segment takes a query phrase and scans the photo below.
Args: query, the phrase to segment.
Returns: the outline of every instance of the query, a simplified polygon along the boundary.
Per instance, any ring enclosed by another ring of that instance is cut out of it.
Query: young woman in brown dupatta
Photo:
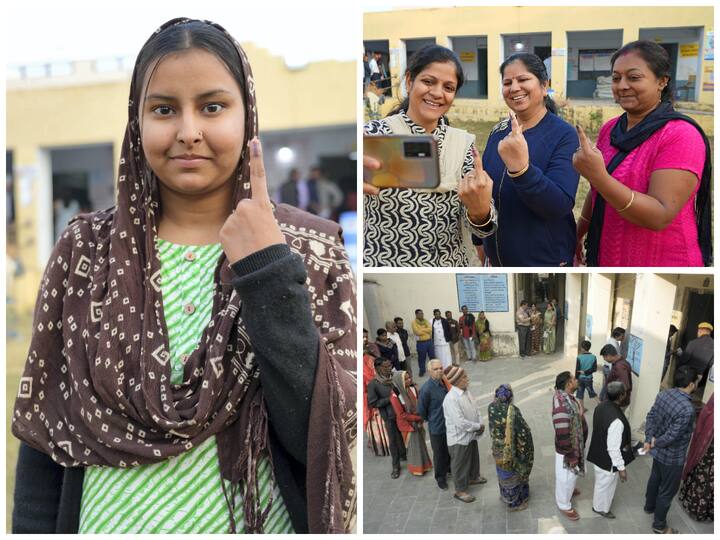
[[[137,59],[130,90],[129,119],[122,149],[115,208],[75,217],[57,242],[42,278],[29,354],[13,413],[13,433],[22,440],[17,469],[13,530],[17,532],[211,532],[349,532],[355,517],[355,481],[351,457],[356,435],[354,282],[337,225],[284,205],[274,205],[268,197],[257,123],[255,85],[245,52],[221,26],[203,21],[175,19],[162,26],[145,44]],[[194,337],[189,353],[179,357],[169,286],[183,298],[179,315],[190,317],[207,308],[207,321]],[[208,272],[210,286],[201,291],[176,277],[202,278],[188,269],[211,249],[218,249]],[[151,488],[176,475],[183,505],[170,507],[157,502],[164,490]],[[214,492],[194,483],[194,467],[200,463],[215,467]],[[164,265],[168,253],[177,253],[171,273]],[[112,482],[88,482],[114,473]],[[130,474],[134,480],[115,490]]]

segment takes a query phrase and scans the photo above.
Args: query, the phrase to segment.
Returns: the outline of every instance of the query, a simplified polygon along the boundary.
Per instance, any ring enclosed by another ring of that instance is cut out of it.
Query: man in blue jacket
[[[443,401],[448,392],[443,380],[443,368],[440,360],[434,359],[429,362],[428,372],[431,378],[423,384],[419,393],[417,413],[427,421],[433,455],[433,464],[435,472],[435,478],[440,489],[448,490],[447,477],[450,466],[450,457],[447,445],[445,422],[443,408]]]

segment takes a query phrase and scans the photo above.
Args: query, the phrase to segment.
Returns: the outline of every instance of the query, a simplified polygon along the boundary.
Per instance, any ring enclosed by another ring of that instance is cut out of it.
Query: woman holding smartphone
[[[255,86],[247,56],[234,39],[220,26],[204,21],[174,18],[153,34],[139,52],[131,82],[128,122],[121,154],[115,207],[75,217],[60,236],[47,265],[40,287],[29,354],[14,408],[12,431],[22,442],[18,456],[12,532],[71,533],[349,532],[354,518],[355,493],[351,455],[355,437],[355,355],[354,284],[337,225],[269,199],[257,124]]]
[[[454,52],[442,46],[430,45],[419,50],[410,58],[405,77],[408,97],[385,119],[368,122],[364,128],[365,135],[432,135],[436,140],[439,152],[441,182],[435,189],[409,189],[387,188],[380,190],[369,184],[364,184],[364,265],[369,266],[468,266],[474,254],[470,238],[476,236],[481,238],[493,233],[496,227],[496,215],[491,196],[492,182],[482,168],[474,144],[474,137],[466,132],[449,126],[446,115],[464,81],[462,66]],[[368,156],[364,156],[364,167],[370,171],[380,169],[380,163]]]

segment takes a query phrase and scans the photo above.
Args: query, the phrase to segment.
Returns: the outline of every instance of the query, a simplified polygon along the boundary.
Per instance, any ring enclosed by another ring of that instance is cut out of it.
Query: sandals
[[[659,529],[653,528],[653,533],[658,534],[679,534],[678,530],[671,527],[667,527],[664,529]]]
[[[560,513],[561,511],[568,519],[572,521],[576,521],[580,519],[579,515],[575,509],[571,508],[570,510],[564,510],[560,509]]]
[[[469,494],[460,495],[456,494],[454,494],[454,498],[461,501],[465,503],[471,503],[475,501],[476,499],[475,497]]]
[[[469,481],[469,484],[472,485],[484,484],[487,483],[487,479],[483,477],[479,477],[479,478],[472,480]]]
[[[605,512],[594,510],[596,509],[592,508],[592,511],[606,518],[610,519],[614,519],[617,517],[610,511]]]
[[[511,512],[521,511],[527,509],[528,507],[528,502],[527,500],[523,502],[523,503],[516,507],[508,507],[508,511]]]

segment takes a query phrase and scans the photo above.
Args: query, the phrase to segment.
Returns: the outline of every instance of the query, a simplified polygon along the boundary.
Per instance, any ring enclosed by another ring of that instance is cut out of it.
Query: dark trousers
[[[584,399],[585,390],[587,390],[590,398],[598,397],[593,387],[593,379],[587,379],[577,378],[578,386],[576,392],[576,398],[580,400]]]
[[[519,340],[519,352],[520,356],[526,356],[531,354],[531,335],[529,326],[519,326],[518,324],[517,328]]]
[[[469,445],[454,445],[447,447],[451,458],[451,463],[456,493],[462,492],[466,492],[470,481],[480,478],[480,469],[479,452],[477,440],[473,440]]]
[[[389,449],[390,451],[392,462],[392,471],[400,470],[400,459],[406,459],[406,449],[396,422],[395,418],[390,419],[384,419],[386,429],[388,436]]]
[[[683,465],[666,465],[660,462],[654,458],[651,473],[648,481],[645,498],[645,510],[649,511],[654,510],[653,529],[665,529],[667,526],[666,517],[674,497],[679,489],[683,467]]]
[[[599,399],[601,402],[607,400],[607,379],[609,375],[611,367],[608,363],[603,366],[603,385],[602,385]]]
[[[450,466],[450,456],[447,445],[446,433],[436,435],[430,434],[430,440],[433,453],[433,463],[435,474],[434,473],[435,479],[439,482],[445,482]]]
[[[434,358],[435,354],[432,340],[426,340],[422,341],[418,341],[417,346],[419,373],[420,377],[424,376],[426,369],[426,356],[428,361],[429,360]]]

